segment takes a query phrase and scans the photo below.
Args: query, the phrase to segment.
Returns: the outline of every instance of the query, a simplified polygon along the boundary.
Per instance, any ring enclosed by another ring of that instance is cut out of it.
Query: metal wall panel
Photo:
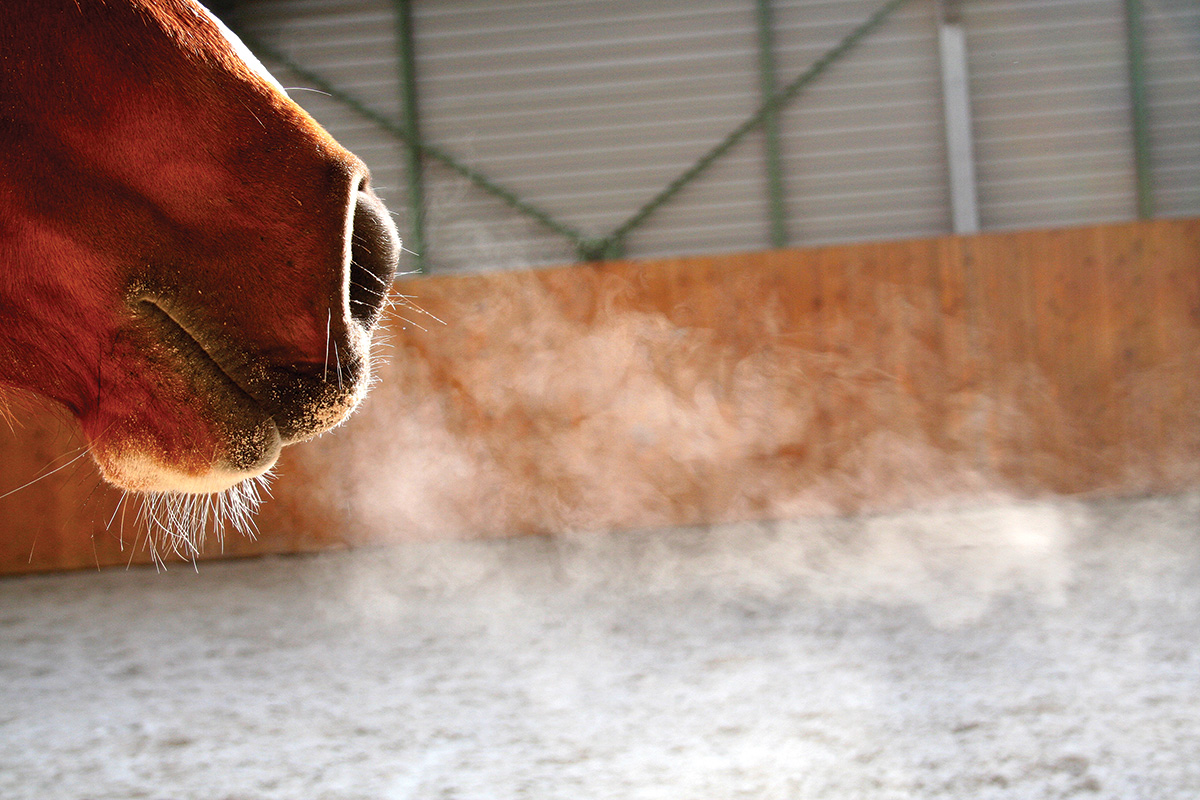
[[[962,4],[973,106],[981,226],[985,229],[1030,228],[1132,219],[1137,215],[1124,15],[1120,0],[972,0]]]
[[[589,237],[606,235],[752,113],[759,105],[754,3],[717,0],[506,0],[415,1],[422,134],[432,142]],[[984,229],[1040,227],[1131,219],[1136,205],[1123,0],[969,0],[961,5],[967,40],[981,222]],[[934,235],[951,229],[937,46],[937,3],[912,0],[798,96],[780,115],[787,229],[791,245]],[[391,0],[244,0],[238,3],[238,24],[393,119],[400,118],[394,6]],[[1191,0],[1144,0],[1155,209],[1161,215],[1200,214],[1200,6]],[[770,246],[763,138],[756,130],[631,234],[626,242],[631,257],[761,249]],[[427,266],[433,271],[497,269],[573,261],[573,243],[521,214],[441,164],[426,162]],[[788,83],[881,6],[883,0],[774,0],[779,87]],[[378,188],[405,225],[403,145],[348,108],[320,94],[298,91],[292,95],[373,168]],[[304,82],[267,60],[289,87]]]
[[[950,230],[949,196],[934,2],[916,2],[908,4],[804,91],[785,112],[782,132],[789,233],[795,245],[933,235]],[[879,0],[777,0],[779,63],[785,76],[799,73],[881,6]]]
[[[1154,213],[1158,216],[1200,216],[1200,4],[1193,0],[1143,0],[1147,58],[1147,88],[1150,122],[1151,169]]]
[[[616,0],[602,3],[573,0],[462,0],[452,3],[416,4],[423,133],[589,237],[605,236],[754,110],[757,103],[753,4],[709,0],[669,3]],[[761,230],[765,216],[763,177],[753,154],[733,153],[735,160],[721,164],[632,237],[629,251],[639,257],[751,246],[744,229]],[[469,264],[490,257],[474,245],[468,258],[461,238],[463,218],[492,228],[495,200],[471,189],[451,190],[457,208],[441,203],[431,212],[431,256],[437,265]],[[536,261],[551,256],[570,261],[571,251],[549,252],[537,245],[541,230],[507,223],[508,248]],[[447,228],[446,211],[456,220],[457,230]]]

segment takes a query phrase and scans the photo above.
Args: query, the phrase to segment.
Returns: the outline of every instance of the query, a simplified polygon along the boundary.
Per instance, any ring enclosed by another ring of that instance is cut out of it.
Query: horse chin
[[[140,350],[127,374],[134,379],[123,390],[109,393],[102,413],[80,418],[89,437],[92,454],[104,479],[123,490],[146,494],[216,494],[270,471],[284,446],[314,438],[341,424],[365,396],[370,380],[370,350],[356,352],[349,362],[310,377],[262,369],[271,380],[252,381],[229,376],[234,371],[220,366],[197,339],[176,324],[150,325],[155,336]],[[145,402],[121,402],[120,398],[144,397]]]
[[[205,357],[180,346],[164,347],[161,342],[147,345],[139,356],[126,363],[126,382],[105,393],[94,413],[81,417],[94,459],[106,481],[122,489],[142,493],[214,494],[267,471],[275,464],[284,442],[275,420]]]
[[[141,493],[214,494],[269,472],[278,459],[283,443],[276,427],[267,419],[252,425],[240,425],[237,433],[225,433],[210,441],[200,435],[188,446],[165,447],[145,436],[124,437],[107,435],[92,443],[92,454],[104,479],[121,489]]]
[[[215,494],[269,472],[276,462],[284,446],[316,438],[343,422],[357,406],[366,390],[365,379],[293,412],[285,429],[260,410],[248,411],[243,401],[222,409],[219,418],[205,420],[204,431],[185,436],[173,434],[162,437],[173,444],[164,446],[152,437],[132,433],[124,437],[114,430],[92,442],[92,454],[104,479],[119,488],[140,493]],[[209,397],[211,405],[220,407],[222,397]],[[153,424],[136,423],[153,430]]]
[[[130,491],[148,494],[163,493],[186,494],[216,494],[246,481],[260,476],[268,472],[278,458],[279,449],[278,448],[253,469],[234,469],[222,464],[214,465],[207,470],[185,471],[174,465],[161,461],[152,454],[135,451],[113,454],[103,457],[97,454],[96,458],[102,477],[111,484]]]

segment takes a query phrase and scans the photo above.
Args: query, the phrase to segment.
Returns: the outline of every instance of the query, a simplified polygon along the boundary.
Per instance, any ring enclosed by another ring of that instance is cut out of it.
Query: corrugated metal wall
[[[604,2],[463,0],[452,3],[416,4],[423,134],[577,229],[598,237],[617,226],[696,158],[751,113],[757,105],[753,5],[716,0],[663,3],[622,0]],[[750,227],[759,232],[765,223],[763,177],[757,150],[741,148],[631,240],[631,250],[641,255],[720,248]],[[441,178],[434,184],[451,196],[434,198],[430,255],[436,264],[487,261],[494,233],[471,233],[481,220],[492,219],[495,201],[476,192],[454,190]],[[513,260],[572,260],[571,250],[547,251],[537,241],[542,232],[510,224],[504,228]]]
[[[951,228],[936,23],[936,3],[920,0],[908,4],[807,89],[783,114],[782,139],[790,241],[793,245],[900,238],[942,234]],[[779,66],[784,81],[799,73],[880,6],[880,0],[777,0]]]
[[[1200,214],[1200,3],[1195,0],[1145,0],[1147,8],[1145,19],[1146,45],[1150,55],[1147,72],[1148,91],[1151,110],[1151,162],[1154,185],[1154,210],[1157,215],[1178,217]]]
[[[972,0],[963,5],[973,109],[981,226],[986,229],[1027,228],[1132,219],[1137,215],[1124,13],[1121,3],[1108,0]]]
[[[422,136],[588,236],[605,236],[759,106],[754,2],[599,0],[415,1]],[[1040,227],[1131,219],[1136,205],[1124,13],[1122,0],[967,0],[962,5],[967,40],[981,220],[984,229]],[[950,218],[937,43],[937,4],[931,0],[913,0],[807,89],[780,115],[788,242],[794,245],[932,235],[950,230]],[[234,23],[393,119],[400,119],[395,13],[391,0],[242,0]],[[1200,5],[1190,0],[1144,0],[1156,214],[1200,214]],[[760,249],[770,246],[762,133],[754,132],[628,236],[628,256],[639,257]],[[426,265],[433,271],[496,269],[573,261],[575,246],[437,163],[426,164]],[[779,85],[792,79],[878,8],[883,0],[774,0]],[[402,144],[345,106],[320,94],[298,91],[292,95],[372,166],[378,189],[402,217],[406,214]],[[266,58],[287,87],[305,83]]]

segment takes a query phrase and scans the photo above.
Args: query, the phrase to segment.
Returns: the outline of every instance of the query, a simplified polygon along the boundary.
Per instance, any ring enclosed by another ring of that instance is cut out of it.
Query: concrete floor
[[[924,513],[685,530],[405,546],[342,554],[171,567],[0,580],[0,798],[153,800],[456,798],[465,800],[639,798],[1118,798],[1200,798],[1200,495],[1119,502],[994,504]]]

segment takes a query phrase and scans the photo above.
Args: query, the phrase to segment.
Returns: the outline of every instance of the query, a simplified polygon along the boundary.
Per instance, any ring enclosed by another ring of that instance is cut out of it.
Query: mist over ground
[[[333,554],[152,569],[12,578],[0,580],[0,796],[11,800],[309,798],[313,800],[575,798],[1194,798],[1200,787],[1200,495],[1144,500],[982,504],[931,511],[637,532],[408,544]]]

